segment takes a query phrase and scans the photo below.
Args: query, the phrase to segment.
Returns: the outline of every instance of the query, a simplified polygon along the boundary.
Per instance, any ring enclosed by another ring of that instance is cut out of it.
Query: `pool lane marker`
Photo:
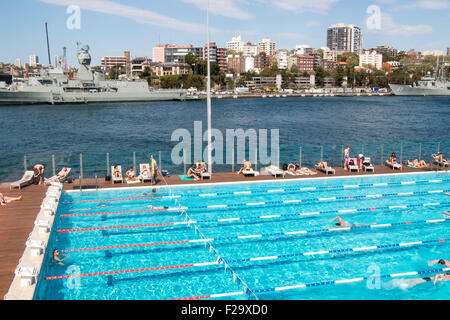
[[[343,200],[353,200],[377,198],[382,198],[399,196],[430,195],[428,194],[442,193],[449,190],[433,190],[429,191],[424,191],[401,193],[392,193],[368,195],[339,197],[319,198],[284,200],[265,202],[244,203],[228,204],[219,204],[215,205],[183,207],[179,208],[175,207],[171,207],[162,209],[142,210],[121,211],[111,212],[80,213],[74,214],[61,214],[60,217],[76,217],[85,216],[106,215],[115,214],[140,213],[162,211],[173,211],[207,209],[232,209],[242,207],[265,206],[280,206],[303,203],[308,203]]]
[[[370,212],[377,210],[382,210],[387,211],[397,209],[420,208],[432,206],[439,206],[450,205],[450,202],[444,202],[442,203],[410,204],[411,205],[377,207],[367,208],[322,211],[316,212],[311,212],[287,214],[282,214],[266,216],[259,216],[237,217],[221,219],[201,220],[194,220],[190,222],[186,221],[173,222],[141,225],[119,226],[106,227],[86,228],[62,229],[58,230],[59,233],[76,232],[81,232],[102,230],[121,229],[131,228],[152,227],[166,226],[187,225],[191,223],[220,223],[232,221],[259,220],[286,217],[313,216],[315,215],[332,214],[355,213]]]
[[[300,191],[330,190],[332,191],[341,189],[362,188],[366,188],[388,186],[394,186],[418,184],[426,184],[437,183],[450,182],[450,179],[444,179],[440,180],[424,180],[416,181],[376,183],[370,184],[348,185],[323,186],[313,187],[286,188],[282,189],[257,190],[214,193],[195,193],[179,195],[175,195],[146,197],[134,197],[110,199],[91,200],[71,201],[63,201],[64,204],[94,203],[98,202],[121,201],[143,200],[150,199],[171,199],[176,198],[199,197],[214,197],[234,195],[245,195],[267,193],[286,193]]]
[[[396,278],[410,276],[417,276],[429,274],[437,274],[446,272],[450,270],[450,268],[441,268],[443,269],[438,269],[417,271],[405,272],[381,275],[378,276],[374,275],[363,277],[352,278],[346,279],[316,282],[305,284],[301,284],[286,286],[282,286],[264,289],[260,289],[252,290],[256,293],[275,292],[305,288],[334,285],[350,283],[355,283],[365,281],[370,279],[387,278]],[[233,296],[245,295],[245,292],[229,292],[231,293],[212,294],[182,298],[176,298],[170,300],[196,300],[214,298],[228,297]]]
[[[417,224],[430,224],[450,222],[450,219],[438,219],[434,220],[423,220],[407,222],[401,222],[385,224],[363,226],[341,227],[318,229],[294,231],[278,233],[274,233],[250,235],[241,235],[224,237],[220,237],[204,239],[185,240],[165,242],[150,243],[108,246],[60,250],[62,252],[80,252],[116,249],[140,247],[155,246],[160,246],[178,244],[186,244],[210,242],[214,241],[233,240],[241,240],[263,238],[277,236],[294,236],[302,234],[306,234],[328,232],[353,231],[367,229],[365,230],[401,226],[407,226]]]
[[[446,242],[450,239],[439,239],[437,240],[432,240],[418,241],[406,243],[398,243],[372,246],[368,246],[356,248],[348,248],[310,252],[301,252],[299,253],[260,257],[246,258],[231,260],[227,260],[227,263],[249,262],[274,260],[304,256],[311,256],[331,254],[337,253],[360,252],[382,249],[409,246],[419,246],[433,243],[438,244]],[[75,274],[45,277],[45,280],[54,280],[61,279],[85,277],[129,273],[174,269],[180,269],[194,267],[202,267],[206,266],[219,265],[223,263],[223,261],[219,260],[214,262],[206,262],[169,266],[155,267],[114,271],[95,272],[93,273]]]

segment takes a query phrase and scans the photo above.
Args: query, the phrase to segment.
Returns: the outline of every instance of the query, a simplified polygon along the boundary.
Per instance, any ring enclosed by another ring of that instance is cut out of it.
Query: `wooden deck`
[[[0,184],[0,193],[9,196],[15,196],[22,195],[24,200],[11,203],[0,208],[0,300],[7,292],[12,280],[14,271],[25,248],[25,243],[34,226],[34,222],[40,210],[40,206],[45,195],[46,187],[39,185],[30,186],[23,189],[10,191],[8,183]],[[267,180],[275,180],[275,178],[269,175],[263,175],[256,177],[246,177],[229,172],[227,173],[213,173],[212,179],[198,182],[192,181],[182,181],[176,174],[166,178],[167,183],[171,185],[194,184],[204,184],[224,182],[256,181]],[[417,173],[424,172],[424,170],[408,168],[404,166],[403,171],[397,170],[394,171],[384,166],[375,166],[375,174],[381,174],[413,172]],[[131,184],[113,184],[102,179],[98,179],[98,188],[105,188],[151,186],[151,183]],[[374,175],[374,173],[368,173],[362,172],[356,173],[350,173],[341,168],[336,168],[336,176]],[[287,174],[286,178],[279,178],[276,180],[285,180],[307,178],[323,178],[327,175],[320,173],[315,176],[293,177]],[[75,180],[73,184],[65,184],[65,190],[80,189],[79,181]],[[83,182],[83,187],[95,187],[95,179],[85,179]],[[159,176],[157,186],[166,185]]]

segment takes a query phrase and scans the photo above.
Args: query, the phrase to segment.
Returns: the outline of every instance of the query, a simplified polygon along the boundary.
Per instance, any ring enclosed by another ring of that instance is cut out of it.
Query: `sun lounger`
[[[211,172],[210,174],[207,170],[207,167],[205,167],[205,168],[200,174],[200,176],[201,180],[202,180],[206,178],[211,179]]]
[[[349,159],[347,164],[349,172],[355,171],[359,172],[359,167],[358,162],[356,158],[352,158],[350,159]]]
[[[393,170],[397,169],[401,169],[402,167],[402,165],[398,163],[391,163],[391,162],[387,160],[386,162],[386,166],[387,166],[393,169]]]
[[[244,176],[255,176],[255,172],[252,168],[248,170],[243,170],[242,172]]]
[[[284,176],[284,171],[279,168],[275,166],[270,166],[272,167],[267,167],[266,170],[269,174],[275,177],[282,176]]]
[[[122,170],[121,166],[117,166],[120,173],[120,176],[119,177],[115,177],[114,174],[114,166],[112,166],[111,169],[112,179],[112,183],[115,184],[117,182],[123,183]]]
[[[147,163],[143,164],[139,164],[140,174],[138,178],[143,182],[151,182],[152,179],[151,178],[150,165]],[[143,175],[144,167],[146,167],[149,174]]]
[[[326,173],[327,175],[330,174],[336,174],[335,169],[332,168],[328,166],[327,168],[319,167],[317,164],[315,167],[316,170]]]
[[[371,161],[371,158],[367,157],[364,157],[363,164],[363,168],[365,172],[370,171],[374,172],[375,170],[375,169]]]
[[[26,171],[21,179],[17,181],[10,184],[10,190],[13,188],[18,188],[20,189],[25,186],[32,184],[33,180],[34,172],[32,171]]]
[[[438,154],[433,154],[432,156],[433,160],[433,164],[435,164],[441,167],[450,167],[450,162],[448,160],[444,159],[442,160],[444,161],[440,161],[436,159],[437,155]]]

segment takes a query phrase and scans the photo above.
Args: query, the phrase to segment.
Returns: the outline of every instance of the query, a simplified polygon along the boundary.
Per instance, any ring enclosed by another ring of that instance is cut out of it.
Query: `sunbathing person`
[[[199,169],[194,169],[194,164],[191,164],[191,165],[187,173],[187,177],[190,178],[194,178],[195,181],[199,181],[200,180]]]
[[[444,159],[442,154],[438,152],[434,157],[434,159],[440,163],[448,164],[449,162],[448,160]]]
[[[122,173],[121,172],[121,171],[117,165],[113,167],[115,168],[114,169],[112,175],[113,173],[113,177],[118,178],[120,178]]]
[[[395,153],[392,153],[389,160],[391,164],[396,164],[397,162],[397,158]]]
[[[198,173],[202,173],[206,171],[206,163],[204,162],[199,162],[197,163],[197,167],[196,169]]]
[[[244,166],[237,172],[238,175],[242,173],[244,171],[248,171],[252,169],[252,167],[250,166],[252,166],[250,162],[246,160],[244,160],[243,163]]]
[[[149,167],[147,165],[143,165],[143,169],[140,174],[139,178],[140,180],[149,179],[151,177]]]
[[[67,178],[68,174],[69,173],[67,168],[62,168],[62,169],[58,174],[51,177],[52,178],[44,179],[44,181],[45,183],[50,182],[58,182],[63,181]]]
[[[287,170],[284,171],[284,175],[283,175],[284,177],[286,173],[292,175],[297,175],[296,168],[297,167],[293,164],[292,163],[288,164],[286,168]]]
[[[428,166],[424,160],[419,161],[416,159],[412,161],[412,162],[408,160],[407,162],[408,166],[414,167],[417,168],[427,168]]]
[[[341,227],[348,227],[363,226],[367,226],[375,224],[376,223],[368,223],[370,224],[364,223],[360,224],[354,223],[355,224],[349,223],[347,223],[342,220],[339,216],[338,216],[333,219],[330,220],[330,222],[337,220],[340,222],[336,223],[336,226]]]
[[[135,182],[139,179],[136,176],[136,174],[133,168],[131,166],[128,171],[126,173],[127,179],[126,177],[127,182]]]
[[[298,164],[296,164],[296,171],[294,171],[298,174],[305,175],[315,175],[318,173],[314,171],[313,171],[306,167],[300,168]]]
[[[5,196],[1,193],[0,194],[0,205],[3,206],[14,201],[17,201],[22,200],[22,196],[17,197],[13,197]]]
[[[324,169],[328,168],[328,166],[327,162],[323,161],[321,163],[320,161],[317,165],[318,168],[322,168]]]

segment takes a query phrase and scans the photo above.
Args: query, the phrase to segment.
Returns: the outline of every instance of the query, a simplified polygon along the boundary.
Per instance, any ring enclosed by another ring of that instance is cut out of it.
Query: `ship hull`
[[[397,85],[391,84],[389,85],[394,95],[399,96],[450,96],[450,89],[440,88],[427,88],[413,87],[409,85]]]
[[[55,104],[94,103],[112,103],[135,102],[168,101],[179,100],[181,101],[186,99],[186,93],[181,91],[157,91],[146,93],[90,93],[90,92],[81,94],[77,93],[59,92],[61,93],[41,92],[32,92],[16,91],[0,90],[0,104],[4,105],[25,104]]]

